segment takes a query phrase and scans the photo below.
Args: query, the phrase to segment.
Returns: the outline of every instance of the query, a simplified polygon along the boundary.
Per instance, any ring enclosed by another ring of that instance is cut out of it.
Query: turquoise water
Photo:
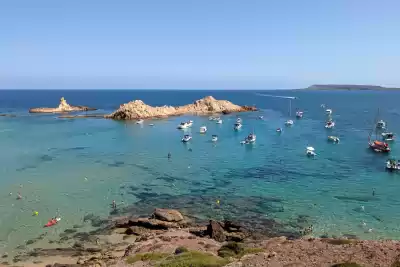
[[[274,232],[296,231],[312,223],[315,236],[324,234],[335,235],[352,234],[369,239],[387,238],[400,239],[398,188],[400,184],[400,175],[386,172],[384,166],[387,156],[372,153],[367,148],[367,137],[378,107],[391,130],[400,134],[399,118],[400,108],[397,102],[400,96],[399,92],[347,91],[336,92],[294,91],[269,91],[262,94],[297,96],[292,104],[294,112],[299,107],[305,112],[303,120],[296,120],[292,128],[286,128],[282,125],[288,117],[288,100],[257,95],[251,91],[0,91],[0,111],[18,114],[15,118],[0,117],[0,254],[5,251],[10,252],[31,238],[47,233],[41,245],[48,240],[55,240],[66,229],[83,223],[83,216],[93,213],[105,218],[110,215],[111,200],[116,200],[120,212],[148,213],[155,207],[176,207],[201,219],[212,217],[242,219],[253,224],[269,224],[273,218],[278,226],[274,226]],[[223,125],[218,125],[204,117],[191,116],[175,117],[164,120],[145,121],[143,125],[98,119],[60,119],[55,115],[28,115],[27,108],[34,106],[54,106],[62,95],[72,104],[82,104],[100,108],[99,113],[110,112],[122,103],[135,99],[142,99],[150,105],[176,105],[189,103],[207,95],[212,95],[218,99],[227,99],[237,104],[257,105],[261,112],[240,114],[244,127],[238,132],[233,131],[236,114],[223,116]],[[187,145],[180,142],[183,132],[175,128],[179,123],[191,119],[195,121],[191,131],[193,138]],[[321,102],[333,109],[336,128],[330,131],[324,128],[325,112],[320,106]],[[240,145],[240,141],[253,129],[257,135],[256,145],[248,146]],[[42,228],[48,219],[58,214],[63,218],[56,227]],[[305,146],[314,146],[318,155],[315,159],[305,157]],[[331,134],[339,136],[342,143],[335,145],[327,142],[326,137]],[[392,156],[399,155],[398,145],[392,144]],[[209,131],[202,136],[198,129],[205,124]],[[211,134],[217,134],[220,138],[215,145],[211,141]],[[283,126],[284,132],[278,135],[275,130]],[[34,210],[40,212],[38,217],[31,216]],[[17,192],[23,196],[22,200],[16,200]],[[265,120],[259,120],[258,115],[263,115]],[[169,161],[167,153],[173,154]]]

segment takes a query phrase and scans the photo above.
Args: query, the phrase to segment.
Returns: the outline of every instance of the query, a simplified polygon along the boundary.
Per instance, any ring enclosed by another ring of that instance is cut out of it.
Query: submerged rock
[[[161,118],[171,116],[176,116],[186,114],[194,114],[203,115],[215,113],[222,113],[226,114],[232,112],[240,112],[253,111],[258,110],[254,107],[236,105],[226,100],[217,100],[211,96],[207,96],[202,99],[198,100],[191,104],[175,107],[171,106],[153,107],[146,104],[142,100],[137,100],[121,105],[120,108],[111,114],[105,117],[118,120],[130,120],[148,118]]]
[[[29,109],[29,112],[32,113],[62,113],[71,112],[84,111],[88,111],[97,110],[97,109],[84,106],[73,106],[69,105],[63,97],[60,99],[60,103],[58,107],[54,108],[43,107],[39,108],[33,108]]]

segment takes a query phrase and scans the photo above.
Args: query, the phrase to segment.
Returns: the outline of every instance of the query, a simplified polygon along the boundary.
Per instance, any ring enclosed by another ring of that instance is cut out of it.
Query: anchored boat
[[[216,135],[212,135],[212,142],[216,142],[218,140],[218,136]]]
[[[300,119],[303,118],[303,112],[301,111],[297,111],[296,114],[296,118]]]
[[[238,130],[242,128],[242,124],[239,122],[238,122],[234,124],[234,130]]]
[[[204,134],[205,133],[207,132],[207,127],[206,126],[202,126],[201,128],[200,126],[200,133]]]
[[[386,165],[386,169],[390,171],[399,171],[400,169],[400,162],[398,160],[394,159],[389,159],[388,161],[387,159]]]
[[[389,144],[383,141],[378,140],[378,134],[377,119],[379,116],[379,108],[378,111],[375,121],[374,126],[371,131],[368,138],[368,144],[371,149],[376,152],[381,153],[386,153],[390,152],[390,149]],[[371,140],[372,134],[375,127],[375,140]]]
[[[340,139],[338,137],[334,136],[328,136],[328,141],[330,141],[334,143],[339,143],[340,141]]]
[[[190,141],[192,138],[190,135],[184,135],[181,141],[185,143]]]
[[[313,157],[317,155],[315,152],[315,149],[312,147],[307,147],[306,150],[306,155],[309,157]]]

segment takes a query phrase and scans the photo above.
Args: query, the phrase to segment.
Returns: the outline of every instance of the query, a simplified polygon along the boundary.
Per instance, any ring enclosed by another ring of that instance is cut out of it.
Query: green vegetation
[[[188,252],[188,249],[182,246],[181,246],[177,248],[176,247],[175,254],[179,254],[183,253]]]
[[[322,240],[330,244],[335,245],[340,245],[353,244],[357,242],[355,240],[343,239],[324,239]]]
[[[156,261],[162,259],[163,259],[169,256],[169,254],[163,253],[151,252],[149,253],[137,254],[133,256],[129,256],[125,259],[128,264],[132,264],[138,261]]]
[[[244,245],[236,242],[229,242],[221,247],[218,251],[218,255],[221,257],[226,258],[232,257],[236,258],[240,258],[248,254],[252,254],[264,251],[262,248],[245,248]]]
[[[345,263],[341,263],[332,265],[331,267],[361,267],[363,266],[356,263],[351,262],[347,262]]]
[[[189,251],[191,252],[186,252],[173,256],[167,258],[161,262],[160,267],[189,267],[187,266],[194,267],[221,267],[227,264],[229,262],[226,260],[215,256],[211,254],[194,251]]]

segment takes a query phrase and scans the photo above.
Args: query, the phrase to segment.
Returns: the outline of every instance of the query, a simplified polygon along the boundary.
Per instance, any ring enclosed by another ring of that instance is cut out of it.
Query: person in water
[[[21,200],[22,198],[22,196],[19,191],[17,195],[17,200]]]
[[[115,200],[113,200],[112,205],[112,207],[114,210],[118,208],[117,207]]]
[[[168,159],[172,158],[171,157],[171,153],[169,151],[168,155]]]

